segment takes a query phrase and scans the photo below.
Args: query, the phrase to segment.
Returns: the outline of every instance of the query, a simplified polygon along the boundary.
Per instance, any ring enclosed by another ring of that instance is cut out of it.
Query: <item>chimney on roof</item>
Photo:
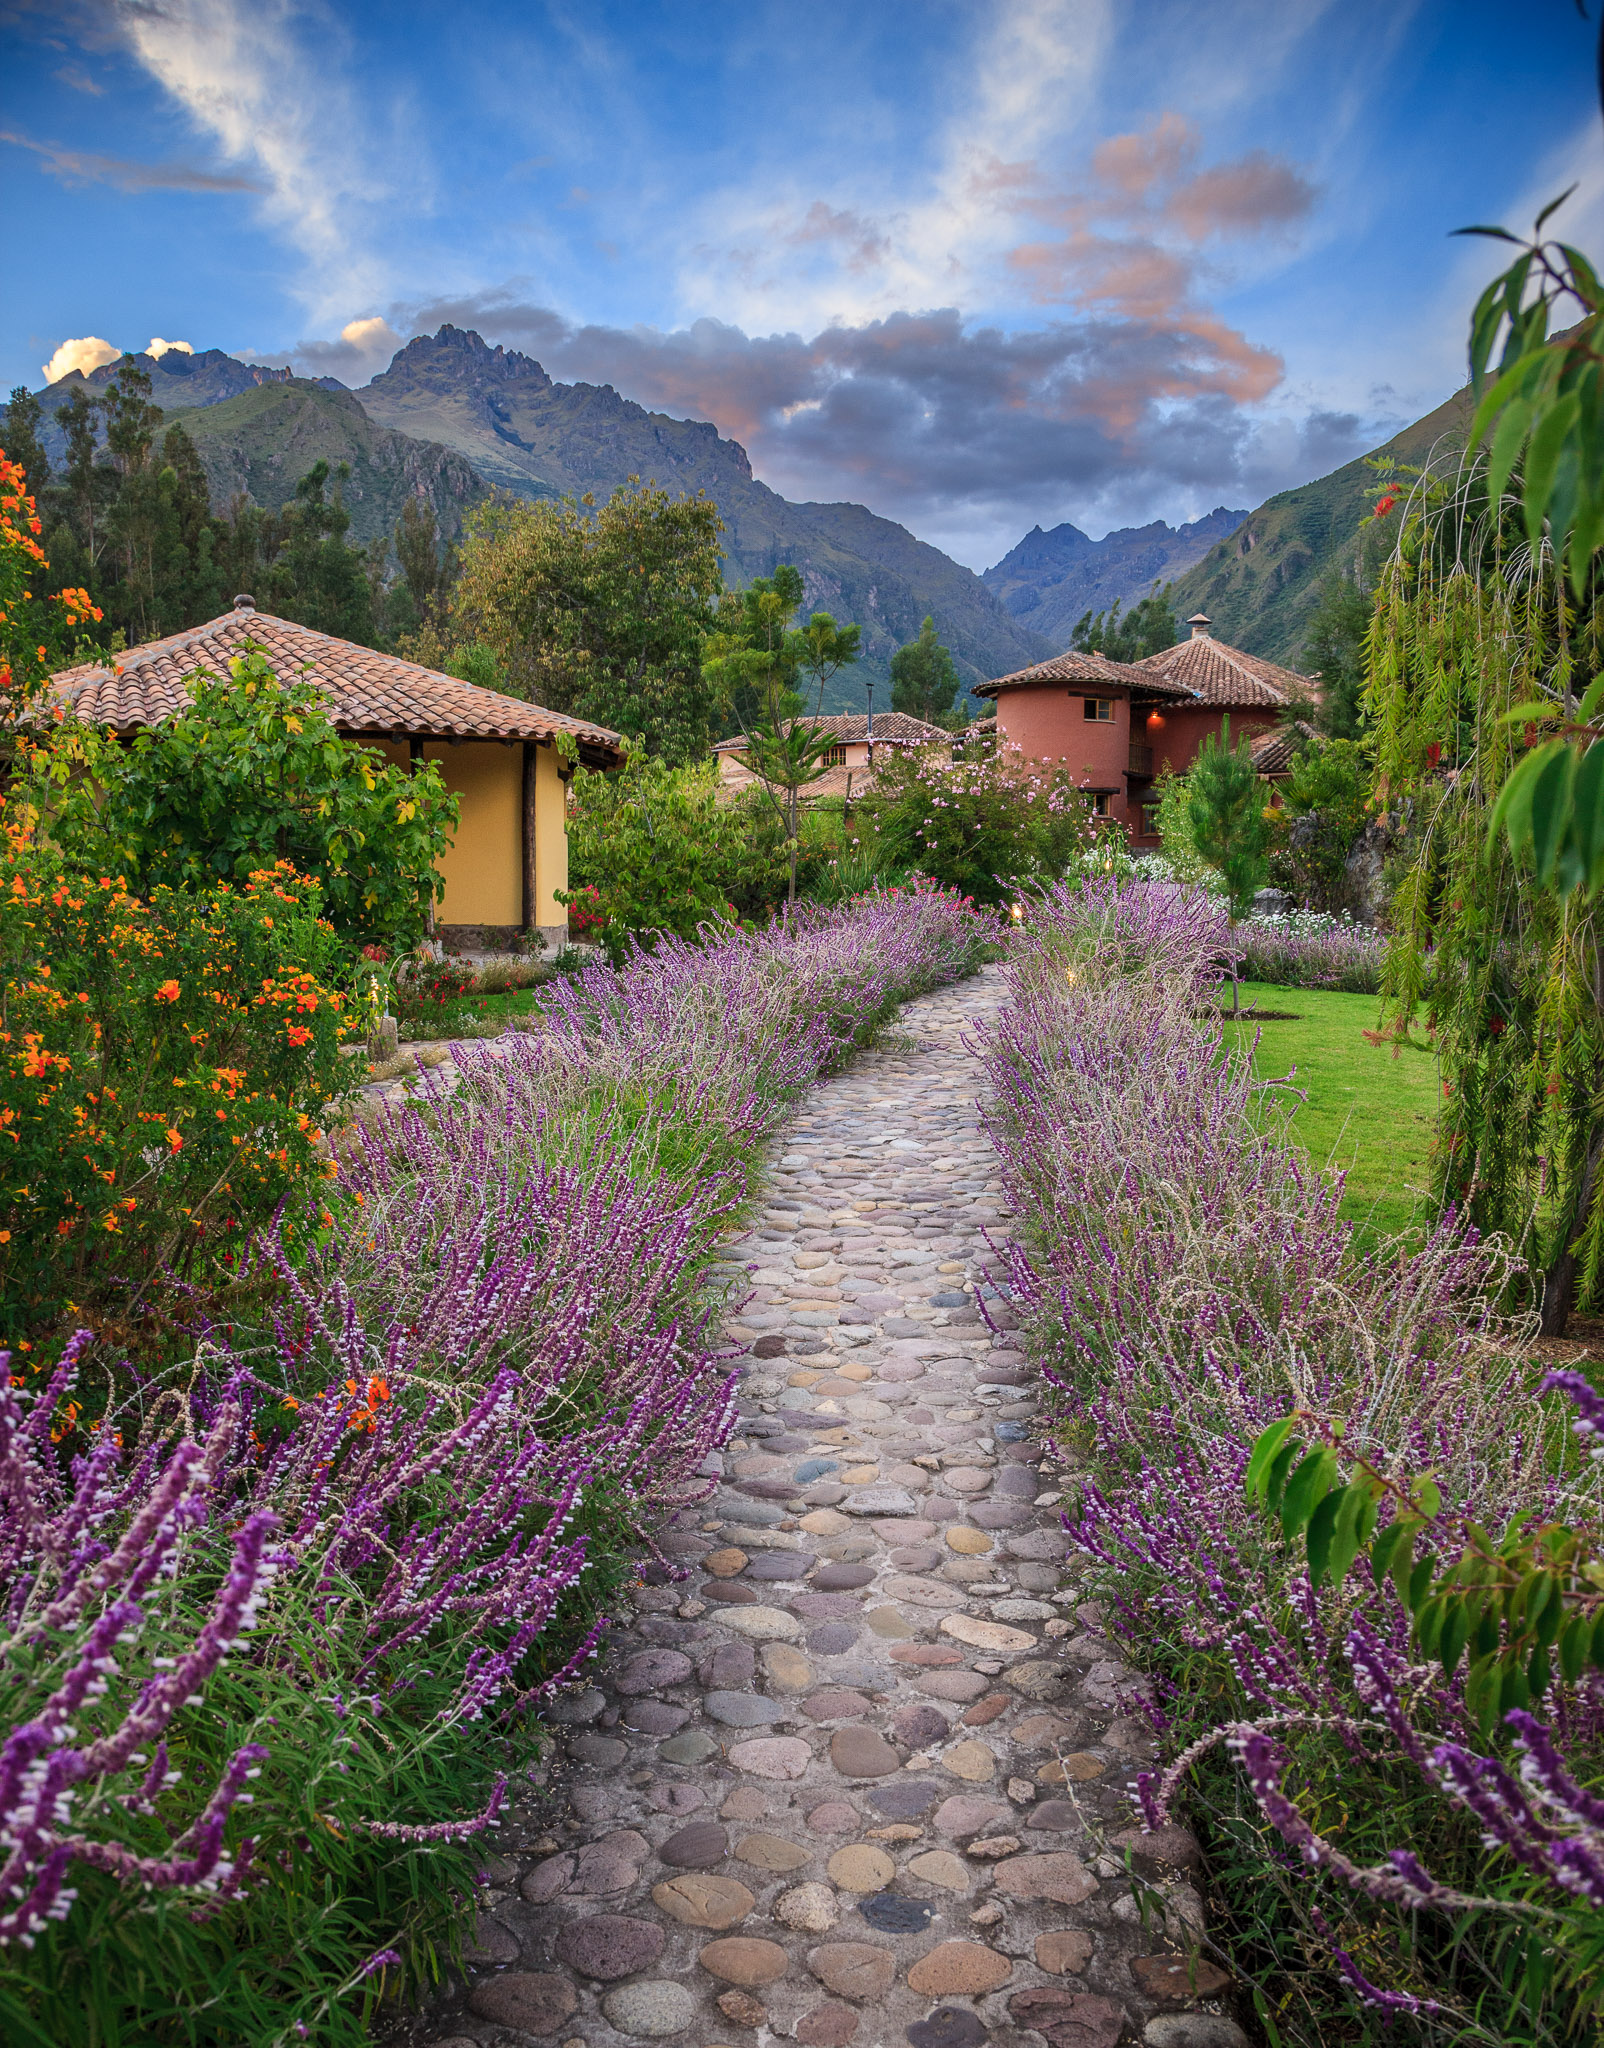
[[[1201,637],[1206,638],[1211,637],[1209,631],[1212,621],[1207,614],[1200,612],[1189,618],[1186,622],[1191,627],[1191,638]]]
[[[255,612],[254,598],[249,594],[238,594],[233,601],[233,609],[242,612]]]

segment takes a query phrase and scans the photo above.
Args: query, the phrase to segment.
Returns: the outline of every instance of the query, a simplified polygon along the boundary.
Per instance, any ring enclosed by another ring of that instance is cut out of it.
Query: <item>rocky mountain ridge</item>
[[[1216,543],[1234,532],[1249,514],[1220,507],[1201,518],[1174,528],[1161,519],[1140,527],[1115,529],[1096,542],[1068,522],[1046,532],[1038,525],[996,564],[982,573],[982,581],[1021,625],[1052,640],[1057,648],[1067,647],[1084,612],[1106,610],[1116,601],[1126,608],[1148,594],[1154,582],[1166,583],[1192,567]]]
[[[376,422],[457,450],[490,484],[531,499],[589,492],[603,498],[634,475],[679,492],[706,491],[720,507],[729,581],[742,584],[789,561],[804,575],[807,605],[859,622],[866,654],[859,673],[841,678],[837,708],[856,708],[862,701],[862,670],[882,677],[895,647],[916,637],[924,615],[931,614],[969,682],[1007,672],[1057,650],[1039,633],[1013,620],[976,575],[899,525],[855,504],[794,503],[755,479],[745,449],[711,424],[650,411],[606,385],[555,383],[535,360],[448,324],[432,336],[416,336],[357,396]]]
[[[804,574],[807,604],[861,624],[865,659],[837,680],[833,709],[861,708],[864,680],[884,678],[891,654],[932,615],[968,682],[1007,672],[1056,651],[1050,641],[1013,619],[973,572],[860,504],[794,504],[754,478],[745,450],[711,424],[649,411],[605,385],[555,383],[537,361],[449,325],[398,350],[389,368],[353,394],[332,378],[308,380],[212,351],[138,358],[167,417],[183,419],[206,468],[214,504],[223,510],[238,493],[276,507],[318,457],[352,466],[344,491],[359,542],[391,531],[407,492],[422,490],[448,538],[457,535],[467,510],[492,489],[531,500],[591,492],[601,499],[635,475],[679,494],[705,489],[720,507],[728,581],[739,585],[790,561]],[[40,393],[45,451],[54,463],[66,454],[54,413],[75,388],[103,389],[116,373],[113,365],[84,377],[75,372]]]

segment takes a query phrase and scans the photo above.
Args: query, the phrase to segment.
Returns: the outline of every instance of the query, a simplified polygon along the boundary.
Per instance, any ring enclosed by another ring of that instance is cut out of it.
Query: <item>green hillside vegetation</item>
[[[350,468],[339,489],[351,518],[350,539],[359,545],[393,533],[404,503],[421,492],[434,508],[437,529],[447,541],[458,538],[466,513],[490,493],[469,463],[449,448],[375,425],[354,395],[296,380],[257,386],[223,402],[170,413],[169,419],[181,421],[204,467],[213,508],[225,511],[241,493],[262,508],[275,511],[294,497],[299,480],[321,459],[337,474],[342,464]]]
[[[1272,497],[1174,583],[1170,595],[1178,619],[1200,610],[1210,614],[1215,637],[1263,657],[1299,669],[1323,580],[1333,571],[1353,575],[1361,570],[1364,538],[1358,522],[1373,506],[1382,488],[1376,472],[1362,456],[1327,476]],[[1468,386],[1374,451],[1411,464],[1462,446],[1471,413]]]

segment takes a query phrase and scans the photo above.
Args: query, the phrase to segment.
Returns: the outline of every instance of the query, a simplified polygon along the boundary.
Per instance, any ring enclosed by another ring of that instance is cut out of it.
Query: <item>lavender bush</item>
[[[1401,1602],[1360,1574],[1318,1589],[1248,1501],[1241,1484],[1254,1439],[1293,1407],[1333,1419],[1356,1455],[1437,1476],[1445,1530],[1470,1518],[1501,1527],[1520,1510],[1598,1523],[1600,1466],[1583,1456],[1570,1403],[1542,1396],[1525,1329],[1495,1312],[1509,1255],[1447,1217],[1422,1247],[1361,1255],[1336,1212],[1341,1188],[1265,1133],[1247,1060],[1225,1055],[1208,1008],[1213,912],[1197,897],[1110,875],[1040,898],[1010,974],[1012,997],[982,1049],[996,1092],[992,1131],[1027,1239],[1009,1261],[1015,1301],[1032,1323],[1070,1457],[1087,1468],[1069,1525],[1106,1575],[1107,1596],[1153,1675],[1147,1708],[1180,1760],[1145,1793],[1155,1821],[1180,1785],[1208,1772],[1235,1865],[1254,1869],[1275,1900],[1265,1944],[1285,1956],[1325,1949],[1357,1996],[1404,2016],[1423,2038],[1550,2040],[1598,1993],[1582,1985],[1604,1933],[1587,1866],[1604,1702],[1596,1681],[1554,1685],[1530,1712],[1572,1752],[1568,1765],[1525,1729],[1526,1761],[1485,1756],[1461,1683],[1423,1665]],[[1318,2040],[1332,2013],[1293,2023],[1305,1987],[1275,2015],[1283,2037]],[[1376,1916],[1396,1907],[1444,1907],[1443,1932]],[[1328,1856],[1313,1820],[1342,1812],[1346,1840]],[[1237,1742],[1246,1775],[1221,1784],[1223,1736]],[[1542,1872],[1513,1845],[1569,1844]],[[1287,1845],[1284,1860],[1264,1853],[1266,1821]],[[1530,1965],[1505,1953],[1539,1928]],[[1294,1883],[1295,1858],[1325,1874]]]
[[[180,1371],[114,1374],[108,1400],[80,1339],[49,1378],[17,1372],[0,1396],[0,1588],[8,1629],[0,1675],[10,1732],[0,1757],[0,2025],[7,2042],[121,2044],[362,2039],[362,2010],[388,1980],[428,1972],[435,1946],[459,1927],[482,1832],[539,1746],[538,1702],[589,1656],[652,1522],[705,1492],[701,1467],[729,1434],[733,1387],[714,1350],[711,1249],[738,1222],[759,1149],[798,1092],[880,1025],[902,997],[971,968],[997,928],[958,900],[921,888],[794,915],[766,934],[719,933],[554,987],[530,1034],[464,1055],[462,1087],[386,1113],[342,1142],[330,1225],[313,1235],[284,1217],[247,1262],[224,1323],[203,1321]]]
[[[1238,926],[1234,937],[1240,976],[1279,985],[1378,994],[1387,943],[1384,934],[1346,918],[1303,910],[1284,915],[1251,918]]]

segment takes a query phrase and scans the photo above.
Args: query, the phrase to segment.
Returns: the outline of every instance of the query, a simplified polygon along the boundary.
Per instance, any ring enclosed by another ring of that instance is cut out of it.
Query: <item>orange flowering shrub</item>
[[[341,953],[334,931],[318,914],[318,888],[285,863],[254,874],[242,889],[223,884],[194,895],[160,887],[143,901],[118,878],[65,876],[26,825],[5,821],[0,843],[0,1342],[46,1327],[71,1298],[131,1302],[155,1274],[233,1264],[235,1247],[299,1182],[331,1171],[317,1151],[324,1111],[348,1078],[339,1045],[360,1027],[334,981]]]
[[[49,567],[38,539],[42,529],[33,497],[27,492],[25,472],[0,449],[0,719],[10,724],[41,691],[53,667],[62,666],[70,634],[89,621],[99,622],[103,615],[82,589],[66,589],[46,600],[35,596],[31,584]]]

